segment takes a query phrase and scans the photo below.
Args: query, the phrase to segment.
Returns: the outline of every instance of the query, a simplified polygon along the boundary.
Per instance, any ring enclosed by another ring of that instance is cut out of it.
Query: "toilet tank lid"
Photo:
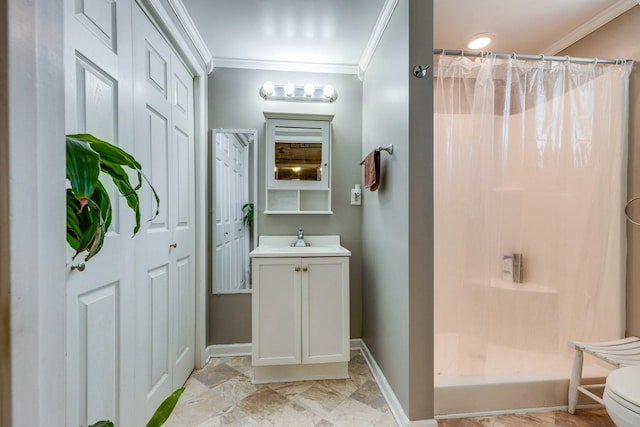
[[[623,367],[615,370],[608,375],[606,382],[606,387],[618,396],[636,405],[640,406],[640,366],[633,366],[629,367]]]

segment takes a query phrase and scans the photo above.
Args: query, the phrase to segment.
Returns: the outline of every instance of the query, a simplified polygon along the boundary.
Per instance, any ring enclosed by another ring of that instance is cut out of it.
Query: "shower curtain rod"
[[[452,55],[476,57],[483,57],[489,54],[493,54],[500,58],[510,58],[526,60],[537,60],[560,61],[564,61],[586,63],[611,64],[624,64],[631,59],[610,59],[588,58],[565,56],[541,55],[506,53],[500,53],[485,51],[470,51],[458,50],[434,49],[433,53],[436,54]]]

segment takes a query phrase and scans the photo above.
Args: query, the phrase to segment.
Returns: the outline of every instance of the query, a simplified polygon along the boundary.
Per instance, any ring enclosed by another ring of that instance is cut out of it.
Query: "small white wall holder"
[[[351,191],[351,205],[361,205],[361,196],[362,196],[360,184],[355,184],[355,186]]]

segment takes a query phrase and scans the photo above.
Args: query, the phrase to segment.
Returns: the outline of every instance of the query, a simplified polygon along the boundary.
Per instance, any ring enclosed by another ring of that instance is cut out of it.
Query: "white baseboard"
[[[402,427],[437,427],[437,422],[435,419],[413,420],[409,420],[396,396],[381,370],[364,342],[360,338],[359,343],[359,347],[388,405],[397,424]],[[354,344],[352,339],[352,349]]]
[[[252,352],[252,343],[238,343],[236,344],[229,344],[209,345],[206,349],[207,361],[212,357],[222,357],[245,356],[251,356]]]
[[[213,357],[222,357],[245,356],[251,356],[252,352],[252,343],[238,343],[234,344],[225,344],[211,345],[207,346],[205,351],[207,360]],[[360,350],[362,340],[358,338],[350,340],[350,350]]]

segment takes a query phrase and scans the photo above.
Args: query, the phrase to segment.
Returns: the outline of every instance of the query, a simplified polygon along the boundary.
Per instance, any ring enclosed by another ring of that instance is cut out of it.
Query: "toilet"
[[[640,366],[632,366],[617,369],[610,373],[607,378],[603,399],[606,409],[613,422],[619,427],[636,427],[640,426]]]

